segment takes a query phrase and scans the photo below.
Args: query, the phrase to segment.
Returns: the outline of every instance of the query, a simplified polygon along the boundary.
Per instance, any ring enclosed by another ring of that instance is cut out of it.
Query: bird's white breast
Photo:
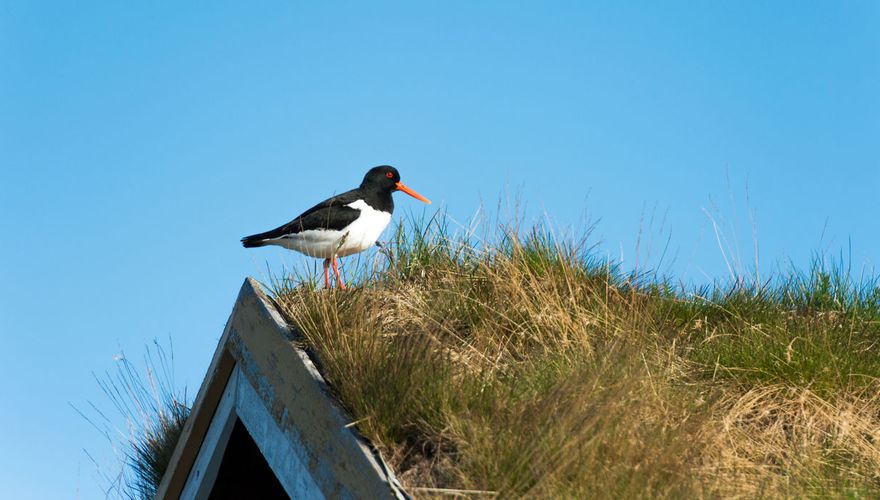
[[[360,211],[360,216],[353,222],[341,231],[343,239],[336,254],[341,257],[365,250],[373,246],[390,221],[391,213],[374,209],[361,199],[346,205]]]

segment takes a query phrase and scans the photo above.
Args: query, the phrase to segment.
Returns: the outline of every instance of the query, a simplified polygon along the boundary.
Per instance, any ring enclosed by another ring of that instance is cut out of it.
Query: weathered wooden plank
[[[232,334],[230,326],[238,308],[238,300],[220,339],[216,350],[195,400],[190,416],[184,426],[182,433],[156,495],[156,499],[178,499],[198,453],[235,363],[234,359],[225,347],[228,343]],[[239,299],[245,294],[253,293],[242,288],[239,294]]]
[[[305,500],[321,500],[325,498],[321,489],[316,483],[308,466],[310,455],[302,442],[302,437],[295,428],[282,431],[273,418],[265,404],[245,376],[241,376],[237,382],[238,386],[236,402],[236,413],[254,440],[267,462],[290,497]]]

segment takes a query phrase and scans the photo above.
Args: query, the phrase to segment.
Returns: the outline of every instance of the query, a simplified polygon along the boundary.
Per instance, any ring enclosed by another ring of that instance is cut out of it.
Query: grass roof
[[[279,278],[274,284],[275,298],[290,322],[301,330],[305,345],[362,432],[381,449],[406,487],[418,497],[442,492],[472,495],[586,497],[598,494],[620,497],[823,496],[876,497],[880,492],[880,293],[876,280],[852,279],[841,266],[829,268],[818,263],[807,273],[792,272],[763,283],[738,282],[688,291],[657,278],[629,276],[593,256],[579,239],[558,239],[539,229],[524,234],[503,226],[483,244],[466,235],[450,236],[441,217],[427,223],[409,222],[399,227],[378,264],[349,264],[352,289],[316,292],[310,280]]]

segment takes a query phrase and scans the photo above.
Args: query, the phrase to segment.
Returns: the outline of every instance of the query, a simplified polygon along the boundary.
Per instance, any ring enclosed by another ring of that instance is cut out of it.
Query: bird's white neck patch
[[[373,208],[361,199],[355,201],[346,205],[346,206],[362,211],[362,216],[374,213],[378,214],[380,213],[384,214],[387,212],[382,212]]]

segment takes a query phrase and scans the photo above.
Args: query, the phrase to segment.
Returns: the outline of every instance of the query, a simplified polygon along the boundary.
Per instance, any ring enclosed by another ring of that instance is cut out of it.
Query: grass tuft
[[[146,346],[141,370],[122,353],[115,357],[115,370],[95,377],[102,390],[125,423],[125,429],[116,428],[110,419],[93,404],[89,404],[90,414],[74,409],[103,435],[117,456],[116,464],[108,467],[95,464],[99,479],[103,483],[107,497],[137,499],[145,500],[154,498],[190,412],[190,408],[185,391],[178,391],[174,383],[173,354],[171,347],[167,349],[156,340],[152,347]]]

